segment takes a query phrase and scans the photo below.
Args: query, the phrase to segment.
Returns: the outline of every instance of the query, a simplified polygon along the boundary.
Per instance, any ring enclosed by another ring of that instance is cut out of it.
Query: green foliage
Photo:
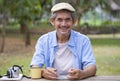
[[[2,4],[3,0],[0,0],[0,6]]]
[[[100,46],[106,46],[104,45],[111,46],[120,46],[120,41],[119,43],[120,40],[118,39],[105,38],[99,38],[101,39],[97,38],[99,39],[90,39],[93,41],[91,41],[93,45]]]
[[[44,1],[46,0],[0,0],[0,12],[8,14],[8,17],[14,19],[18,21],[19,23],[20,24],[24,22],[27,22],[28,23],[37,19],[37,20],[42,18],[42,16],[43,14],[47,16],[51,15],[48,13],[50,10],[52,3],[52,1],[50,0]]]
[[[110,25],[111,26],[120,26],[120,21],[105,21],[101,24],[104,26]]]
[[[87,21],[83,20],[81,20],[80,24],[83,25],[85,24],[83,23],[89,23],[87,24],[91,27],[96,26],[98,26],[98,27],[102,25],[101,21],[102,23],[102,21],[97,19],[93,20],[95,19],[91,19]]]
[[[35,19],[33,18],[40,14],[41,10],[41,7],[39,3],[39,0],[12,0],[14,1],[9,0],[8,7],[10,8],[10,12],[12,16],[18,19],[26,19],[24,20],[28,19],[30,19],[28,20]]]

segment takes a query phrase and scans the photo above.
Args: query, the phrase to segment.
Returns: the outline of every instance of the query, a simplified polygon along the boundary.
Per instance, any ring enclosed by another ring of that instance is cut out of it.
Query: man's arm
[[[97,70],[96,65],[90,65],[87,67],[83,69],[85,70],[82,70],[83,74],[84,75],[80,76],[80,79],[86,78],[92,76],[94,76],[95,75]]]
[[[68,71],[68,78],[71,79],[82,79],[90,77],[95,75],[96,73],[96,65],[89,65],[88,67],[84,68],[84,70],[75,69],[73,68]]]

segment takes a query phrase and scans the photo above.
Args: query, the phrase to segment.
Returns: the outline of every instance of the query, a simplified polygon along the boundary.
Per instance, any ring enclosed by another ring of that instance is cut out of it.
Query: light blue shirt
[[[92,49],[92,47],[90,41],[88,37],[80,33],[73,30],[71,30],[70,38],[68,42],[68,48],[72,51],[73,55],[73,68],[82,69],[92,64],[96,65],[96,63]],[[30,65],[39,65],[41,68],[45,63],[46,68],[48,67],[52,67],[53,65],[54,60],[56,52],[57,52],[59,46],[58,45],[56,35],[56,31],[51,31],[53,32],[50,32],[41,36],[38,40],[35,48],[35,52]]]

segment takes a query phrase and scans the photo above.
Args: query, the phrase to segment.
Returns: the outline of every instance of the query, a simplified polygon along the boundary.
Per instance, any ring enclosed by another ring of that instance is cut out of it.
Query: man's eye
[[[73,19],[67,18],[66,21],[71,21]]]
[[[57,21],[61,22],[63,20],[61,19],[57,19]]]

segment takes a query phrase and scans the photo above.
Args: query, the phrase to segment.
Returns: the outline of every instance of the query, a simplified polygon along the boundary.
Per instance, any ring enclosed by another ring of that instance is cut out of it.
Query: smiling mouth
[[[60,28],[61,34],[67,34],[68,32],[68,27],[64,27],[66,28]]]
[[[65,31],[70,27],[60,27],[61,30]]]

